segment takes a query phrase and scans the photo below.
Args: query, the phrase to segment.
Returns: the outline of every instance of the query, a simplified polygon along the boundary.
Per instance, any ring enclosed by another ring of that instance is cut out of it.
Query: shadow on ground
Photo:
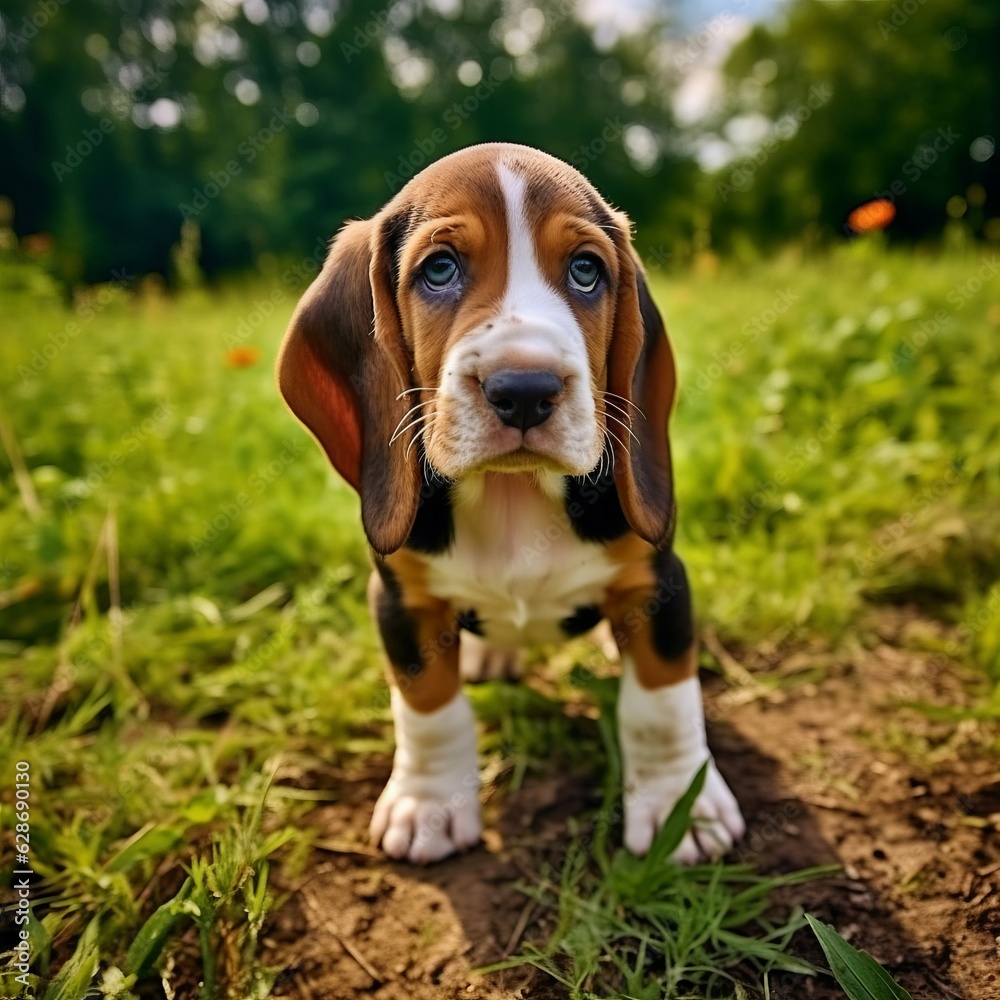
[[[737,855],[765,874],[839,863],[841,873],[775,893],[778,907],[803,906],[884,963],[915,998],[999,999],[1000,775],[977,726],[935,723],[899,703],[918,699],[955,706],[966,696],[955,674],[928,672],[925,658],[897,649],[905,623],[898,614],[876,624],[888,641],[852,655],[803,648],[756,667],[784,676],[780,688],[748,686],[737,691],[708,683],[710,737],[717,761],[743,805],[749,831]],[[388,774],[388,760],[372,759],[364,770],[323,776],[325,785],[341,789],[344,798],[308,818],[323,831],[320,849],[265,932],[265,962],[281,969],[274,995],[318,999],[368,996],[381,1000],[467,997],[476,1000],[566,997],[566,989],[532,968],[519,968],[481,978],[471,971],[516,951],[526,941],[544,942],[552,919],[514,886],[533,881],[542,864],[558,864],[567,844],[569,819],[599,805],[598,779],[562,774],[532,777],[487,815],[485,843],[473,852],[424,869],[388,862],[362,840],[372,806]],[[843,994],[830,979],[785,975],[770,981],[775,1000],[842,1000]],[[822,965],[822,955],[809,934],[799,934],[795,952]]]

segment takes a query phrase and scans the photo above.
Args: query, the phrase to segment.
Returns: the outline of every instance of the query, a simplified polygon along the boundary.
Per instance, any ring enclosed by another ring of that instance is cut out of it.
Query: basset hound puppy
[[[372,219],[349,222],[336,237],[320,274],[294,312],[277,363],[278,386],[288,405],[317,439],[338,472],[360,495],[362,519],[374,560],[368,596],[388,660],[396,746],[392,774],[374,809],[370,833],[391,857],[430,863],[480,840],[476,732],[461,679],[515,673],[521,647],[582,634],[607,618],[622,658],[618,713],[625,774],[624,840],[640,856],[709,754],[697,667],[691,600],[684,567],[672,550],[675,510],[667,427],[677,382],[671,347],[631,243],[630,224],[573,167],[530,147],[497,143],[474,146],[444,157],[418,174]],[[718,855],[744,833],[737,802],[712,762],[694,814],[699,818],[676,853],[686,863]]]

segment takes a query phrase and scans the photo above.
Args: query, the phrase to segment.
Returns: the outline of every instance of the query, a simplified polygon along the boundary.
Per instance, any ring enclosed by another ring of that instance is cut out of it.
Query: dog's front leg
[[[369,599],[388,659],[396,745],[392,774],[375,807],[370,827],[371,836],[390,856],[422,863],[432,862],[477,844],[481,834],[478,794],[478,768],[475,724],[472,710],[460,687],[457,628],[446,606],[430,602],[420,607],[407,607],[398,581],[390,570],[384,566],[371,577]]]
[[[675,554],[661,555],[655,585],[632,590],[618,596],[609,615],[623,661],[618,713],[625,782],[624,803],[625,808],[624,839],[629,850],[640,856],[647,853],[655,835],[700,768],[709,761],[704,787],[691,812],[696,821],[674,854],[677,860],[690,864],[722,854],[744,834],[744,824],[736,800],[714,764],[707,745],[701,690],[698,675],[690,598],[684,568]]]

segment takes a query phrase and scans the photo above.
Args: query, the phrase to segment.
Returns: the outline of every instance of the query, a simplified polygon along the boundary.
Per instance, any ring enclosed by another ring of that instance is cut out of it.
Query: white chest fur
[[[433,595],[450,601],[456,611],[473,610],[481,622],[486,640],[495,646],[514,647],[566,638],[559,624],[581,608],[600,604],[606,587],[617,570],[602,545],[581,540],[574,531],[565,509],[561,476],[532,477],[524,474],[489,473],[462,482],[453,489],[455,540],[447,553],[429,559],[428,588]]]

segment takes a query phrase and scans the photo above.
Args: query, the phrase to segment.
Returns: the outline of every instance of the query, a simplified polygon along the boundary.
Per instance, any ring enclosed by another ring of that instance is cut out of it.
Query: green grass
[[[683,867],[668,861],[691,824],[690,810],[702,788],[707,769],[704,765],[657,835],[648,854],[642,859],[609,847],[609,835],[616,825],[621,803],[621,764],[614,722],[614,684],[588,677],[582,679],[601,707],[600,727],[608,763],[604,802],[590,830],[575,837],[557,866],[543,870],[537,883],[522,889],[556,917],[555,926],[543,948],[529,945],[524,952],[481,971],[495,971],[531,963],[565,986],[572,1000],[596,1000],[603,996],[623,996],[640,1000],[697,996],[739,996],[748,979],[766,985],[772,971],[814,975],[819,970],[790,951],[792,936],[807,924],[800,908],[776,922],[769,912],[769,895],[775,888],[795,885],[837,869],[806,870],[783,876],[758,876],[745,864],[717,863]]]
[[[86,291],[68,311],[40,269],[7,257],[0,264],[0,411],[6,451],[24,462],[21,477],[0,457],[0,669],[5,679],[0,739],[2,829],[12,830],[14,763],[31,763],[31,865],[45,880],[35,890],[33,983],[95,975],[106,996],[128,997],[151,969],[207,984],[204,996],[265,996],[270,978],[257,959],[257,929],[277,903],[268,891],[268,865],[293,875],[307,863],[312,832],[302,819],[317,802],[340,795],[321,774],[390,747],[387,698],[364,600],[367,560],[355,501],[277,399],[269,369],[298,290],[273,273],[242,285],[166,298],[150,284]],[[1000,557],[1000,407],[1000,321],[994,277],[974,291],[982,250],[935,258],[859,241],[828,256],[803,261],[793,254],[750,272],[689,273],[654,282],[681,364],[683,387],[673,437],[681,515],[678,547],[689,566],[702,618],[725,638],[748,644],[813,632],[833,643],[863,627],[863,612],[872,602],[912,600],[957,629],[946,653],[979,665],[995,693],[1000,677]],[[601,745],[535,691],[489,686],[475,693],[485,748],[508,784],[553,762],[604,761]],[[602,862],[586,839],[557,879],[540,880],[538,891],[568,914],[611,892],[624,925],[596,924],[590,937],[552,938],[554,970],[584,983],[593,954],[647,918],[626,885],[632,861]],[[748,956],[767,933],[749,909],[727,909],[747,886],[764,922],[769,880],[710,866],[688,877],[666,870],[684,891],[711,883],[719,913],[747,915],[749,940],[701,959],[724,981],[728,954]],[[638,997],[657,985],[648,944],[616,975]],[[580,658],[574,647],[552,659],[559,697],[581,698],[570,671]],[[226,353],[239,345],[259,348],[259,363],[232,368]],[[9,971],[0,981],[11,996],[20,990]],[[977,710],[1000,714],[1000,695]]]

